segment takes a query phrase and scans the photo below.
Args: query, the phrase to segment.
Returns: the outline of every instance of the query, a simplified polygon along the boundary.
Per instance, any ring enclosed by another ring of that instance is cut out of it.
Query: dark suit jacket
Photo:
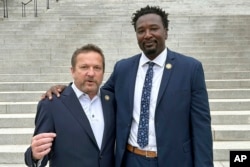
[[[50,166],[55,167],[114,167],[114,154],[115,132],[115,123],[114,98],[113,93],[103,90],[101,90],[101,99],[102,103],[105,127],[104,128],[104,132],[101,150],[99,149],[89,122],[87,117],[84,112],[79,101],[70,85],[62,93],[60,99],[54,96],[52,101],[47,99],[39,102],[35,122],[36,126],[34,135],[45,132],[55,132],[57,135],[53,143],[52,149],[48,156],[44,157],[42,164],[45,165],[49,159],[50,161]],[[31,156],[32,156],[31,150],[29,147],[25,154],[25,159],[26,165],[31,166],[33,164]]]
[[[213,156],[211,128],[211,122],[208,98],[205,82],[203,69],[200,62],[190,57],[185,56],[175,52],[168,50],[168,56],[165,64],[171,64],[173,68],[169,69],[164,67],[163,77],[161,82],[156,106],[155,119],[155,126],[158,157],[158,161],[159,167],[213,167]],[[139,61],[141,54],[120,61],[116,63],[113,73],[103,88],[114,92],[117,105],[116,150],[116,167],[120,167],[125,152],[132,121],[133,101],[135,89],[135,83]]]

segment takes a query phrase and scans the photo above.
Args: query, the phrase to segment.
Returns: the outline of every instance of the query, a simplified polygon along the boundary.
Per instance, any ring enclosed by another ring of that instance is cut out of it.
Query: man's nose
[[[93,76],[94,74],[95,73],[93,68],[89,68],[87,72],[88,77],[89,76]]]
[[[152,36],[152,35],[150,31],[151,30],[146,30],[145,32],[145,36],[143,37],[148,38]]]

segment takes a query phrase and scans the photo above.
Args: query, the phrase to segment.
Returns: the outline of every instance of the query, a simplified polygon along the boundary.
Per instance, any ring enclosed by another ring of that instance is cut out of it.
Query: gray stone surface
[[[46,1],[39,1],[38,17],[34,17],[33,5],[27,6],[27,17],[21,18],[21,0],[9,1],[9,18],[1,18],[2,8],[0,8],[0,167],[23,167],[23,154],[30,142],[34,126],[34,120],[37,103],[43,93],[53,84],[68,84],[72,79],[69,71],[70,63],[70,57],[75,49],[86,43],[94,43],[102,47],[106,57],[106,71],[104,81],[109,77],[115,63],[119,60],[135,54],[139,52],[133,28],[130,23],[130,16],[137,9],[146,5],[158,5],[167,10],[170,14],[169,36],[166,45],[171,49],[196,58],[202,62],[204,68],[209,97],[211,111],[214,142],[214,161],[215,167],[229,167],[229,151],[235,149],[250,149],[250,51],[250,2],[243,0],[234,1],[230,0],[201,0],[197,1],[181,0],[109,0],[105,1],[97,0],[69,0],[50,1],[50,9],[46,9]]]

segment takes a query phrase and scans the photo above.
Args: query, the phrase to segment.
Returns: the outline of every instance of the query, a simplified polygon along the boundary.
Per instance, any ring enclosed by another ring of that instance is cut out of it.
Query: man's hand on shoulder
[[[60,97],[60,93],[66,88],[66,85],[57,85],[53,86],[49,89],[45,92],[47,93],[42,94],[41,99],[42,100],[47,99],[45,98],[49,98],[51,101],[52,97],[52,94],[54,94],[58,97]]]

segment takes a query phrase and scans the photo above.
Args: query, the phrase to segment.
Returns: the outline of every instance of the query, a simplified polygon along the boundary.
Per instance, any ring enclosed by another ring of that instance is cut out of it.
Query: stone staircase
[[[30,143],[34,127],[34,120],[37,103],[41,96],[50,86],[58,83],[65,84],[71,81],[70,70],[70,58],[75,49],[86,43],[94,43],[103,48],[106,58],[106,66],[105,81],[112,71],[114,63],[118,60],[131,56],[139,52],[133,28],[130,22],[131,13],[147,4],[160,6],[170,13],[169,38],[166,45],[171,49],[189,55],[198,59],[203,63],[208,90],[211,112],[214,143],[214,153],[215,167],[229,167],[229,150],[250,149],[250,30],[250,3],[242,0],[234,1],[218,0],[191,2],[187,0],[148,0],[146,4],[144,0],[109,0],[105,1],[77,0],[51,0],[50,4],[51,8],[46,11],[46,2],[39,2],[38,17],[33,17],[33,5],[27,6],[26,17],[22,17],[20,0],[13,0],[9,5],[9,18],[0,18],[0,167],[24,167],[23,154]],[[2,11],[2,1],[0,1],[0,14]]]

